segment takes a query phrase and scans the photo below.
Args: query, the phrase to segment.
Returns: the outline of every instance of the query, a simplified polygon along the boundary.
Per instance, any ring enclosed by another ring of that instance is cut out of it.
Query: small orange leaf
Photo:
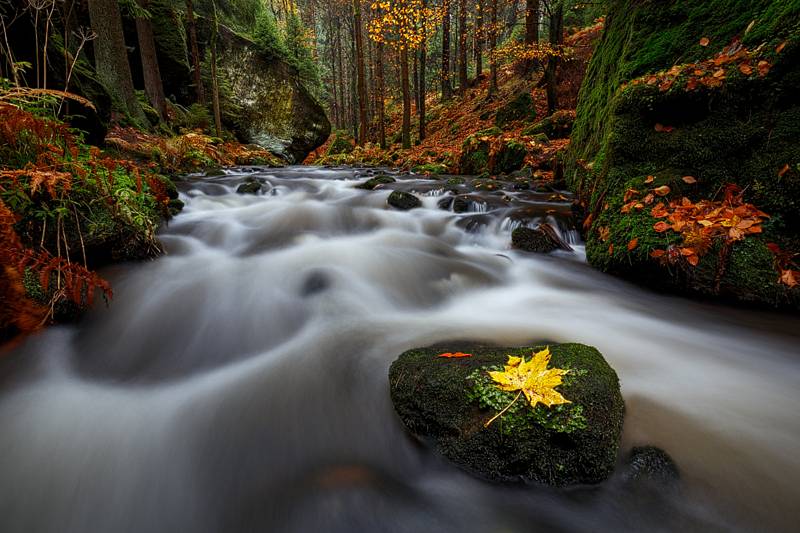
[[[655,224],[654,224],[653,228],[656,232],[661,233],[662,233],[670,229],[671,227],[668,223],[663,221],[660,221]]]
[[[747,76],[748,76],[752,75],[753,71],[752,67],[749,64],[743,63],[739,65],[739,71],[743,74]]]
[[[653,183],[653,182],[655,179],[655,177],[651,175],[649,175],[645,180],[645,182],[643,183],[648,184]]]
[[[473,355],[467,353],[457,352],[453,353],[448,352],[440,354],[436,357],[451,358],[457,358],[470,357]]]
[[[638,245],[638,238],[634,238],[628,243],[627,247],[628,251],[633,251]]]
[[[757,66],[759,75],[759,76],[763,77],[767,75],[769,73],[771,66],[767,61],[763,60],[760,60]]]
[[[789,164],[785,164],[778,173],[779,178],[780,177],[782,177],[790,170],[790,166]]]
[[[608,249],[608,253],[609,255],[613,255],[613,252],[614,248],[613,244],[611,244]]]
[[[666,126],[659,123],[656,123],[654,127],[655,131],[658,132],[671,133],[674,129],[674,127],[670,126]]]
[[[780,282],[788,287],[793,288],[798,285],[798,280],[800,277],[800,272],[798,271],[790,270],[781,270]]]
[[[662,257],[666,255],[666,250],[658,249],[651,251],[650,256],[652,258],[657,259]]]
[[[687,184],[695,184],[697,183],[697,179],[695,177],[686,175],[688,176],[682,176],[682,181]]]
[[[699,44],[699,45],[703,47],[707,47],[710,43],[710,42],[709,38],[705,37],[704,37],[700,39]]]
[[[654,193],[660,196],[664,196],[668,195],[671,191],[670,187],[666,185],[665,185],[652,189]]]
[[[780,54],[786,46],[788,42],[784,41],[777,46],[775,51],[776,51],[777,54]]]

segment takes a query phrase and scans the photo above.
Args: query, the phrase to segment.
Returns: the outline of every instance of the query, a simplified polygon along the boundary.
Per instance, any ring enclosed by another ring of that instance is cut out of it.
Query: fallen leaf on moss
[[[777,46],[775,51],[776,51],[777,54],[780,54],[786,46],[788,42],[784,41]]]
[[[653,183],[655,179],[655,177],[651,175],[650,175],[645,179],[644,183],[647,184]]]
[[[688,176],[682,176],[682,181],[687,184],[695,184],[697,183],[697,179],[695,177],[686,175]]]
[[[703,47],[707,47],[710,43],[710,42],[709,38],[705,37],[704,37],[700,39],[699,44],[699,45]]]
[[[627,247],[628,251],[633,251],[638,245],[638,238],[634,238],[628,243]]]
[[[783,177],[790,169],[790,165],[788,164],[787,164],[782,167],[778,173],[779,178],[780,177]]]
[[[442,353],[437,356],[437,357],[448,358],[457,358],[470,357],[473,355],[467,353],[457,352],[453,353],[447,352],[446,353]]]
[[[551,356],[549,347],[533,354],[530,360],[526,362],[524,357],[509,356],[504,371],[493,371],[488,373],[500,389],[508,392],[522,391],[532,408],[539,403],[549,406],[571,402],[562,396],[554,387],[562,384],[562,378],[570,370],[554,368],[547,369]]]
[[[800,277],[800,272],[792,270],[781,270],[780,282],[788,287],[793,288],[798,285],[798,280]]]
[[[660,196],[665,196],[671,192],[670,186],[664,185],[653,189],[654,193]]]

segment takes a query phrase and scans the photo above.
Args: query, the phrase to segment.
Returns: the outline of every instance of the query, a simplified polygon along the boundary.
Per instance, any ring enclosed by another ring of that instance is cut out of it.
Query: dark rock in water
[[[546,224],[540,224],[537,228],[519,227],[512,232],[512,247],[524,251],[538,253],[549,253],[555,250],[560,249],[569,251],[573,249],[557,235],[554,229],[550,225]]]
[[[252,181],[247,181],[241,184],[237,187],[236,192],[240,194],[258,194],[262,188],[262,184],[259,182],[254,180]]]
[[[390,176],[385,175],[381,175],[370,179],[363,183],[356,185],[356,188],[368,190],[373,190],[377,188],[381,185],[392,183],[396,182],[396,179]]]
[[[659,448],[651,446],[633,447],[626,462],[622,476],[624,481],[629,482],[645,481],[667,486],[676,483],[680,478],[679,470],[670,456],[664,451]]]
[[[454,197],[450,196],[446,196],[437,202],[437,207],[438,207],[443,210],[449,211],[451,209],[454,199]]]
[[[184,202],[178,199],[171,199],[168,204],[168,211],[171,216],[176,216],[185,206]]]
[[[510,355],[530,359],[533,352],[544,347],[502,348],[459,343],[445,345],[407,351],[392,364],[389,373],[390,393],[395,408],[405,426],[412,434],[433,445],[438,452],[462,468],[480,477],[495,481],[532,481],[559,486],[602,482],[613,472],[616,463],[624,412],[624,404],[616,374],[596,349],[580,344],[550,345],[552,357],[548,368],[571,369],[557,389],[570,403],[548,407],[540,405],[533,409],[523,396],[486,428],[484,424],[513,401],[516,393],[499,390],[487,374],[488,370],[502,370]],[[460,351],[473,355],[458,359],[438,357],[441,353]]]
[[[400,191],[393,191],[389,196],[387,200],[388,204],[396,209],[407,210],[420,207],[422,204],[418,198],[412,194]]]
[[[470,204],[470,200],[468,196],[460,195],[454,198],[452,205],[452,211],[456,213],[463,213],[469,211]]]

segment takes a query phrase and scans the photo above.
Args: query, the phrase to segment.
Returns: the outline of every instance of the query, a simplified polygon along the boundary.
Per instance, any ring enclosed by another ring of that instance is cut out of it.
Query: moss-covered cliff
[[[774,250],[799,251],[800,195],[800,58],[800,0],[613,0],[604,34],[593,57],[582,87],[567,165],[567,179],[580,196],[587,216],[585,223],[588,260],[596,267],[657,286],[668,285],[683,291],[776,305],[798,306],[798,289],[779,282],[780,270],[788,267]],[[693,203],[705,200],[726,207],[723,192],[728,184],[736,184],[745,192],[738,203],[751,204],[769,215],[755,233],[733,238],[717,233],[700,247],[697,261],[687,259],[696,248],[693,236],[672,229],[657,231],[654,226],[661,218],[653,216],[652,208],[661,202],[669,211],[686,199]],[[647,197],[658,188],[665,196]]]

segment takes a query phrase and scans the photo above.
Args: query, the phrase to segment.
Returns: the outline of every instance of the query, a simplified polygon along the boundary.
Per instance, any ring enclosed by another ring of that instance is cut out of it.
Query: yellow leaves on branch
[[[435,34],[437,24],[442,20],[442,11],[437,8],[424,6],[422,0],[381,0],[373,2],[370,6],[375,18],[369,22],[368,29],[369,37],[376,42],[386,44],[398,50],[414,50],[420,47],[426,39]]]
[[[565,54],[565,49],[561,47],[554,47],[548,43],[543,42],[528,44],[513,41],[509,41],[499,47],[493,52],[495,57],[499,60],[508,60],[512,61],[533,60],[544,61],[553,57],[563,57]]]
[[[562,378],[569,370],[554,368],[547,369],[551,356],[549,347],[534,354],[530,360],[526,362],[523,357],[509,356],[504,371],[493,371],[488,374],[501,390],[512,392],[518,391],[516,399],[523,393],[532,408],[541,403],[549,407],[557,404],[572,403],[557,392],[554,387],[562,384]],[[508,406],[485,424],[486,427],[513,404]]]

